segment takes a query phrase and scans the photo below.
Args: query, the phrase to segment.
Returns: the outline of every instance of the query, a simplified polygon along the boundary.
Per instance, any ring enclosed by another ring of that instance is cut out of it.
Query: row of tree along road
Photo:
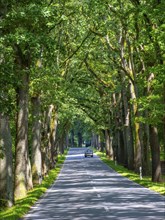
[[[144,175],[152,174],[152,181],[157,182],[161,181],[161,166],[160,157],[165,147],[165,67],[164,63],[165,53],[165,25],[163,21],[165,2],[160,0],[141,1],[137,0],[113,0],[109,1],[95,0],[76,0],[47,1],[27,0],[21,1],[7,0],[0,2],[0,205],[13,206],[15,199],[26,196],[27,191],[33,188],[34,184],[39,184],[44,176],[48,174],[49,170],[55,167],[58,152],[63,153],[65,147],[75,145],[75,133],[77,142],[80,147],[83,141],[92,139],[92,145],[102,150],[106,150],[107,156],[137,173],[140,166]]]

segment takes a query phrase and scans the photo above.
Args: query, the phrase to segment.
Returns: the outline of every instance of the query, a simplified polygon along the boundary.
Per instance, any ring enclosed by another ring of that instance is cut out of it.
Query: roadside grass
[[[120,165],[116,164],[115,163],[115,162],[110,160],[106,157],[105,153],[99,152],[97,151],[96,153],[104,163],[105,163],[117,172],[121,174],[123,176],[135,182],[144,187],[149,188],[149,189],[159,193],[162,195],[165,195],[165,182],[158,183],[154,183],[151,181],[151,177],[147,176],[144,176],[141,181],[139,174],[137,174]]]
[[[41,198],[46,191],[53,183],[55,179],[57,179],[59,173],[65,160],[66,155],[67,153],[63,154],[65,155],[61,155],[58,157],[58,161],[56,165],[56,168],[51,170],[48,175],[48,176],[44,178],[41,185],[39,185],[35,186],[32,190],[28,192],[26,197],[22,199],[20,199],[16,201],[14,206],[13,207],[2,210],[0,210],[0,219],[3,220],[17,220],[21,218],[30,210],[31,206],[35,204],[38,199]]]

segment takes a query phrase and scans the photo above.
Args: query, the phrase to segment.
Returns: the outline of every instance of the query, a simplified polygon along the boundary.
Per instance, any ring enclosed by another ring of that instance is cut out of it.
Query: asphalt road
[[[40,199],[37,203],[25,217],[24,220],[101,220],[105,220],[109,219],[116,220],[165,220],[165,197],[161,196],[158,194],[140,186],[137,184],[121,176],[104,164],[95,154],[93,158],[84,158],[84,152],[85,148],[72,148],[69,152],[66,160],[58,178],[42,199]]]

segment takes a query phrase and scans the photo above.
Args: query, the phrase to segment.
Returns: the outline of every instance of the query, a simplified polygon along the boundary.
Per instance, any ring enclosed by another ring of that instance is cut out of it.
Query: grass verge
[[[154,183],[151,181],[151,177],[143,177],[143,179],[141,180],[138,174],[135,173],[120,165],[115,165],[115,162],[110,160],[106,157],[105,153],[99,152],[97,151],[96,153],[104,163],[105,163],[117,172],[121,174],[123,176],[143,186],[161,194],[161,195],[165,195],[165,182],[159,183]]]
[[[39,185],[35,186],[32,190],[28,192],[26,197],[22,199],[16,201],[14,206],[10,208],[3,210],[1,210],[0,215],[0,219],[3,220],[17,220],[21,218],[28,212],[32,205],[36,204],[35,203],[46,191],[53,183],[54,181],[57,177],[61,169],[63,162],[64,164],[66,154],[65,154],[58,157],[58,161],[55,169],[53,169],[50,171],[48,176],[44,178],[41,185]]]

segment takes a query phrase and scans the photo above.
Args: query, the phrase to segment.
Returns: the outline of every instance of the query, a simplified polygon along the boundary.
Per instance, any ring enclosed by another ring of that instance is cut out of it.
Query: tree
[[[13,181],[13,166],[12,161],[13,157],[12,152],[12,139],[10,131],[9,122],[8,117],[1,113],[0,116],[0,196],[0,202],[1,206],[6,206],[10,207],[14,204],[14,200]]]

